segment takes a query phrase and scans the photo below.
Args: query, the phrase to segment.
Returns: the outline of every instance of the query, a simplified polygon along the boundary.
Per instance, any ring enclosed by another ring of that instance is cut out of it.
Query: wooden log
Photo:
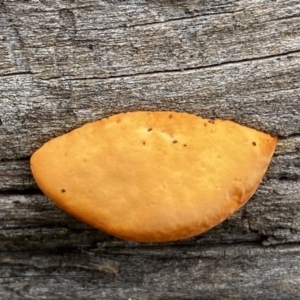
[[[24,252],[2,253],[0,260],[2,277],[0,278],[1,288],[0,294],[2,298],[31,299],[151,299],[255,299],[261,298],[272,299],[297,299],[299,291],[299,247],[289,245],[265,248],[261,246],[248,245],[226,245],[210,247],[176,247],[163,251],[158,251],[152,248],[141,251],[135,248],[109,253],[109,249],[100,254],[82,252],[78,253],[66,252],[55,253],[44,251],[40,253]]]
[[[162,1],[133,0],[129,1],[69,0],[12,1],[2,0],[0,6],[0,299],[233,299],[299,299],[300,207],[300,121],[299,72],[300,64],[299,1],[242,0],[238,1],[210,0],[172,0]],[[231,119],[242,124],[279,136],[280,140],[269,169],[255,196],[237,213],[228,220],[203,235],[188,240],[162,244],[142,244],[122,241],[89,227],[60,210],[40,192],[30,172],[29,156],[46,141],[89,122],[117,113],[133,110],[167,110],[184,111],[210,118]]]

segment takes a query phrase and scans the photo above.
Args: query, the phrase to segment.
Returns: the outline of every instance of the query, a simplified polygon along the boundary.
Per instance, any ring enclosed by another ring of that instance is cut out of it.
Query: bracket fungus
[[[204,232],[222,222],[244,205],[256,191],[266,171],[276,147],[277,138],[227,120],[207,120],[192,114],[173,112],[132,112],[112,116],[83,126],[48,142],[31,156],[31,167],[35,180],[43,192],[60,207],[74,216],[92,226],[120,238],[143,242],[162,242],[178,240],[194,236]]]

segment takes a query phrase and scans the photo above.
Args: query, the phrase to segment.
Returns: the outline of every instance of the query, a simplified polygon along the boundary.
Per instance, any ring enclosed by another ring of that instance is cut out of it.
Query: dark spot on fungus
[[[253,145],[256,146],[256,142],[252,142]]]
[[[61,192],[64,193],[67,191],[65,189],[61,189]]]
[[[187,145],[185,144],[182,146],[187,147]]]
[[[0,120],[0,126],[3,125],[1,118]]]
[[[149,127],[148,132],[152,131],[152,128],[150,128]]]
[[[173,140],[173,144],[175,144],[179,142],[177,140]]]
[[[91,51],[92,50],[94,49],[94,45],[90,44],[89,43],[88,47]]]
[[[18,200],[13,201],[14,204],[18,204],[22,203]]]
[[[169,118],[172,118],[174,116],[171,114],[170,113]]]
[[[145,143],[147,142],[143,141],[143,145],[147,144]]]
[[[207,125],[205,122],[204,124],[205,128]]]

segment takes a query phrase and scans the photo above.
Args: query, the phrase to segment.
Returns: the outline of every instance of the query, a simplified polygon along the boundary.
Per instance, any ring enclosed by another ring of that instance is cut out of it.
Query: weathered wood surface
[[[300,1],[243,0],[239,1],[203,0],[180,1],[142,0],[121,1],[69,0],[11,1],[1,0],[0,5],[0,299],[253,299],[298,299],[300,291],[300,32]],[[40,193],[30,173],[29,160],[30,154],[47,140],[90,121],[99,119],[114,113],[140,109],[186,111],[211,118],[227,118],[281,137],[273,160],[265,178],[256,194],[246,206],[227,221],[201,236],[179,242],[163,244],[140,244],[121,241],[89,227],[61,211]]]

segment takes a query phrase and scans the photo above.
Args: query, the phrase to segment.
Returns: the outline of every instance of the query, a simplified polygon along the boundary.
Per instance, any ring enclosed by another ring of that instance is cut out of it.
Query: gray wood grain
[[[298,0],[281,1],[255,0],[226,1],[222,0],[150,0],[102,0],[42,0],[38,1],[2,0],[0,4],[0,299],[7,299],[257,299],[299,299],[300,207],[300,29],[300,4]],[[142,244],[122,241],[92,228],[75,219],[59,209],[40,192],[31,175],[29,164],[29,156],[46,141],[91,121],[97,120],[115,113],[134,110],[170,110],[191,112],[204,117],[230,119],[253,128],[278,135],[280,139],[269,169],[255,196],[238,212],[228,220],[203,235],[179,242],[160,244]]]
[[[220,247],[195,247],[191,249],[185,246],[170,248],[169,254],[150,250],[145,250],[136,255],[136,251],[125,251],[116,255],[107,251],[101,254],[87,253],[52,253],[46,252],[33,254],[29,252],[17,253],[2,253],[0,260],[2,273],[8,278],[0,278],[2,289],[1,297],[12,296],[16,299],[180,299],[256,299],[260,298],[273,299],[295,299],[299,292],[299,272],[298,268],[299,254],[299,248],[289,245],[266,249],[261,246],[250,245],[224,245]]]
[[[0,78],[0,93],[4,94],[2,109],[5,113],[1,116],[2,124],[0,128],[1,148],[1,159],[17,159],[27,157],[44,142],[89,121],[96,120],[114,113],[135,110],[171,110],[192,112],[207,117],[217,117],[225,119],[231,119],[248,126],[282,136],[297,135],[300,129],[299,112],[298,73],[300,57],[291,60],[284,56],[284,65],[275,58],[238,64],[231,64],[221,67],[163,74],[144,75],[105,79],[83,80],[67,80],[33,81],[30,75],[24,75]],[[19,103],[13,99],[18,98]],[[273,75],[268,74],[266,70]]]

